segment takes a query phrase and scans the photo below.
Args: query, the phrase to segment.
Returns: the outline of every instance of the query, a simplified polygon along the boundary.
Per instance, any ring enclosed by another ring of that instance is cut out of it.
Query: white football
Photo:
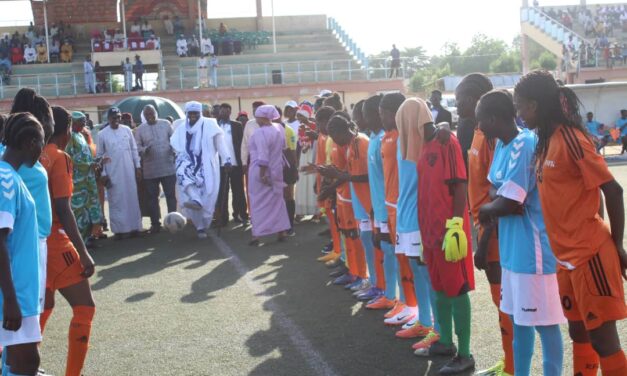
[[[165,216],[164,221],[164,227],[171,233],[175,233],[179,231],[185,227],[186,223],[186,219],[181,213],[177,212],[170,212]]]

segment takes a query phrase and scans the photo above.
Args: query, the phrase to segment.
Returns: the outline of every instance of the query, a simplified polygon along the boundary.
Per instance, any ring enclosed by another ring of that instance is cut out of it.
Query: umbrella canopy
[[[152,96],[133,96],[120,100],[112,106],[118,107],[122,113],[127,112],[132,114],[133,120],[138,126],[141,122],[141,113],[146,105],[152,105],[156,108],[159,118],[165,118],[168,116],[172,116],[175,120],[180,119],[185,117],[185,115],[181,108],[175,103],[167,98]],[[103,118],[106,119],[106,111]]]

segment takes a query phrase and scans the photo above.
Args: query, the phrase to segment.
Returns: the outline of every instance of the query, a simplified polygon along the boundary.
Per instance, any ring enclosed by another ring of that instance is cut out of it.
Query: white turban
[[[191,102],[187,102],[185,106],[185,113],[192,112],[197,112],[202,113],[202,104],[196,101],[189,101]]]

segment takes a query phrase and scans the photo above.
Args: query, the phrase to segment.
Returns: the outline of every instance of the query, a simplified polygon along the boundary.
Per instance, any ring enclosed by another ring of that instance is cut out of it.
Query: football
[[[171,233],[175,233],[179,231],[185,227],[186,223],[186,218],[181,214],[177,212],[170,212],[165,216],[164,221],[164,227]]]

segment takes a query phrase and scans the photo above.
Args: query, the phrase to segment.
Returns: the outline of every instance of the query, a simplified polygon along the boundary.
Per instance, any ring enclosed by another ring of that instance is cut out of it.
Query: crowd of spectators
[[[147,19],[137,19],[131,26],[127,38],[120,28],[114,29],[113,28],[102,30],[97,29],[92,31],[91,36],[93,52],[105,52],[125,50],[159,50],[161,47],[159,38],[157,37],[151,24]]]

